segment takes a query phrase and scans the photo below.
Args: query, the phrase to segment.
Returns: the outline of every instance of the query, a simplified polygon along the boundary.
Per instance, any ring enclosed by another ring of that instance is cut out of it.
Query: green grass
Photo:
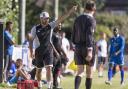
[[[120,72],[118,72],[114,78],[112,80],[112,85],[111,86],[107,85],[105,85],[105,81],[107,78],[107,72],[105,72],[105,74],[103,78],[98,78],[97,76],[97,72],[95,72],[93,78],[93,80],[92,89],[128,89],[128,74],[126,71],[125,74],[125,85],[123,86],[120,85]],[[62,85],[63,89],[74,89],[74,77],[70,76],[66,77],[63,77],[62,80]],[[17,88],[13,88],[17,86],[11,87],[7,87],[7,85],[5,84],[0,84],[0,89],[15,89]],[[83,77],[82,80],[80,87],[80,89],[85,89],[85,77]],[[42,89],[46,89],[46,85],[44,85]]]
[[[118,72],[112,80],[112,85],[110,86],[105,84],[105,80],[107,80],[107,72],[105,72],[106,76],[105,74],[103,78],[98,78],[97,76],[97,72],[95,72],[93,76],[94,77],[93,80],[92,89],[128,89],[128,79],[127,81],[128,77],[127,78],[128,75],[125,71],[125,85],[123,86],[120,85],[120,72]],[[73,86],[74,82],[74,77],[70,77],[62,79],[65,80],[62,82],[62,86],[65,88],[63,89],[74,89],[74,84]],[[85,77],[83,77],[81,84],[79,89],[85,89]]]

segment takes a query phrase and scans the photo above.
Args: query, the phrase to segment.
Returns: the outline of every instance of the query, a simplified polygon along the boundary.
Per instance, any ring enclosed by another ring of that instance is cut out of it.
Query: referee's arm
[[[86,44],[87,48],[87,59],[89,62],[92,58],[93,48],[93,43],[94,39],[93,36],[96,24],[95,20],[93,19],[89,19],[88,24],[89,22],[89,26],[87,32],[87,40],[86,38],[87,42],[87,46]]]

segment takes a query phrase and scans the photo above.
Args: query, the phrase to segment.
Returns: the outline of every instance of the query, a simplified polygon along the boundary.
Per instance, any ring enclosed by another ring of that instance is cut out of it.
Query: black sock
[[[86,89],[91,89],[92,82],[92,78],[86,78],[86,82],[85,83]]]
[[[79,88],[81,81],[81,77],[80,76],[76,76],[75,79],[75,89],[79,89]]]
[[[58,86],[57,78],[58,76],[56,67],[53,72],[53,86],[56,87]]]

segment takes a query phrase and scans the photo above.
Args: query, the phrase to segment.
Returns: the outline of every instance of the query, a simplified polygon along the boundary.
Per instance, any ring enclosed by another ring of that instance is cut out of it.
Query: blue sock
[[[109,68],[108,73],[108,80],[111,81],[112,77],[112,70],[113,69]]]
[[[121,76],[121,82],[124,81],[124,69],[122,69],[120,70]]]

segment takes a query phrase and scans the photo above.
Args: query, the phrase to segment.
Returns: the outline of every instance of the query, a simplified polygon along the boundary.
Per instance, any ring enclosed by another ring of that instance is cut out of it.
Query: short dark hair
[[[22,64],[23,60],[19,58],[15,61],[20,62],[21,62]]]
[[[96,9],[96,5],[94,1],[90,0],[92,1],[87,1],[85,5],[85,9],[88,10],[92,11]]]
[[[119,31],[118,27],[114,27],[113,30],[114,31]]]
[[[10,26],[8,25],[13,24],[12,21],[7,21],[6,24],[6,26]]]

